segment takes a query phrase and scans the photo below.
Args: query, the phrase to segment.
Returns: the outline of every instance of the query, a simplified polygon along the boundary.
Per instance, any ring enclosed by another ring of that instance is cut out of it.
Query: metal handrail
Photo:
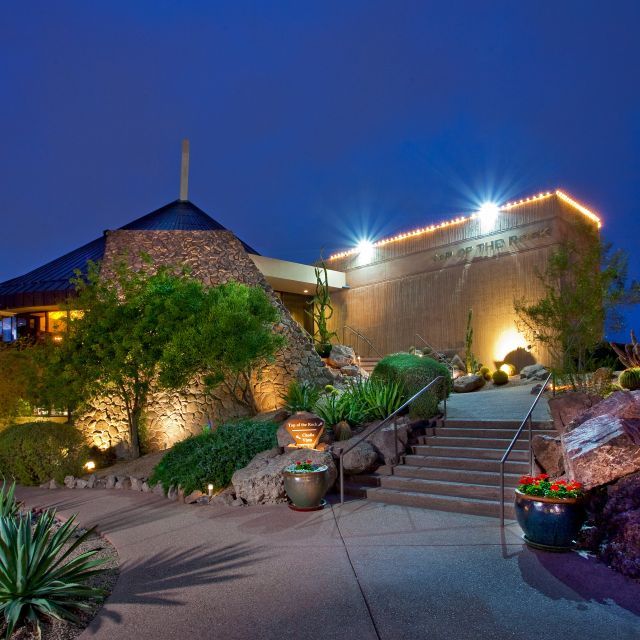
[[[360,332],[349,325],[345,324],[342,331],[343,339],[343,343],[345,343],[345,330],[347,329],[351,331],[358,339],[357,346],[359,346],[359,340],[362,339],[369,345],[370,349],[376,353],[380,358],[384,357],[374,346],[370,340]]]
[[[350,451],[361,442],[365,440],[375,433],[387,424],[415,400],[439,381],[445,381],[445,377],[441,375],[433,380],[406,401],[397,409],[386,418],[374,429],[363,435],[345,449],[342,449],[339,454],[340,478],[340,499],[341,505],[344,501],[344,477],[343,456]],[[398,443],[397,424],[394,424],[395,455],[394,466],[398,463]],[[445,391],[444,398],[444,409],[443,424],[446,424],[447,408],[447,394]]]
[[[454,367],[452,359],[447,358],[447,357],[444,353],[437,350],[429,343],[417,332],[415,332],[414,336],[420,339],[424,344],[426,346],[434,353],[439,357],[441,361],[444,360],[444,364],[449,367],[451,371],[453,376]]]
[[[533,474],[533,455],[532,440],[533,422],[532,415],[533,411],[545,390],[554,373],[549,373],[540,390],[508,447],[500,460],[500,501],[501,505],[500,516],[500,525],[504,528],[505,501],[504,497],[505,485],[505,463],[522,432],[528,420],[529,425],[528,429],[529,435],[529,468],[530,474]]]

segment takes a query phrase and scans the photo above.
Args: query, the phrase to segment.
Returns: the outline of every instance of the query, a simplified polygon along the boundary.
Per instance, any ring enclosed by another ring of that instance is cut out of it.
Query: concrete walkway
[[[394,639],[457,640],[505,639],[530,640],[638,639],[640,632],[640,585],[615,574],[602,564],[578,555],[535,552],[522,545],[516,524],[502,532],[494,519],[354,501],[310,514],[295,513],[283,505],[244,508],[202,507],[173,504],[149,494],[100,490],[63,490],[19,489],[19,496],[32,506],[54,506],[66,515],[77,512],[83,525],[96,524],[120,552],[121,575],[108,602],[81,637],[104,640],[180,640],[188,638],[232,640],[279,640],[307,638],[362,640]]]
[[[449,418],[454,419],[485,420],[523,420],[535,399],[531,391],[536,382],[529,384],[498,387],[489,384],[484,390],[468,393],[452,393],[447,400],[447,413]],[[534,420],[540,421],[550,420],[550,416],[547,399],[543,396],[535,407],[533,416]]]

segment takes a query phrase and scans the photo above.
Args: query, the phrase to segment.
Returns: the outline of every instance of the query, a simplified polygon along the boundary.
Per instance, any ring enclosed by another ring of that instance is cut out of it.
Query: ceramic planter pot
[[[299,510],[314,510],[321,509],[323,505],[323,498],[328,488],[328,467],[322,466],[317,471],[303,472],[283,471],[284,487],[288,497],[291,501],[292,508]]]
[[[515,509],[517,520],[524,533],[524,538],[527,544],[533,547],[553,551],[568,551],[577,536],[585,519],[585,511],[582,498],[554,498],[528,495],[515,490]]]

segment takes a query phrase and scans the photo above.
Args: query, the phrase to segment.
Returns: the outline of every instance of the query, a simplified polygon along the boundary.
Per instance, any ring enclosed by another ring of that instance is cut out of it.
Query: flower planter
[[[585,519],[585,511],[582,498],[559,498],[528,495],[517,490],[515,490],[515,509],[517,520],[524,533],[525,542],[535,548],[552,551],[567,551],[578,534]]]
[[[290,508],[301,511],[310,511],[322,509],[324,505],[323,499],[328,487],[328,466],[322,465],[315,470],[309,471],[297,471],[283,470],[284,488],[291,502]]]

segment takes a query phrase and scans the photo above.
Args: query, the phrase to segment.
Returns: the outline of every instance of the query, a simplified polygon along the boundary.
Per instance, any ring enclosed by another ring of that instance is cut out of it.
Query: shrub
[[[352,425],[360,425],[367,421],[368,417],[368,410],[364,398],[360,394],[352,392],[353,391],[349,388],[342,393],[335,391],[321,397],[315,407],[315,411],[325,422],[328,426],[332,426],[344,421]]]
[[[481,376],[484,380],[488,381],[492,378],[490,369],[488,367],[484,366],[479,369],[479,370],[477,375]]]
[[[6,478],[14,478],[18,483],[26,485],[38,485],[52,478],[60,482],[68,475],[81,476],[83,465],[87,461],[89,449],[82,435],[73,425],[48,422],[36,422],[9,426],[0,433],[0,473]]]
[[[304,382],[292,381],[289,386],[286,393],[282,397],[288,410],[292,412],[303,411],[312,412],[320,396],[320,391],[308,382]]]
[[[402,383],[398,381],[387,381],[377,378],[370,378],[352,383],[347,389],[345,393],[349,401],[362,407],[365,414],[365,421],[370,421],[378,419],[384,419],[398,409],[404,402],[406,398]]]
[[[36,524],[32,527],[32,514],[28,513],[15,517],[0,517],[0,610],[6,621],[6,637],[10,637],[15,627],[25,621],[34,622],[39,628],[38,621],[43,616],[79,621],[74,611],[90,609],[90,600],[100,599],[104,592],[86,584],[87,579],[104,571],[96,568],[105,560],[95,558],[96,550],[87,551],[69,560],[69,555],[91,535],[92,530],[79,534],[74,515],[61,525],[56,520],[54,511],[45,511],[39,517]]]
[[[228,485],[234,472],[246,466],[257,453],[277,446],[276,432],[279,426],[272,422],[262,422],[245,419],[223,424],[214,430],[208,430],[199,435],[190,437],[178,443],[161,460],[154,469],[149,481],[153,485],[160,483],[166,492],[172,486],[180,486],[187,493],[197,490],[205,490],[208,484],[213,484],[214,488],[221,489]]]
[[[402,385],[407,397],[411,397],[430,382],[439,376],[444,376],[444,382],[439,384],[415,400],[410,407],[410,415],[421,418],[429,418],[437,415],[439,402],[448,395],[452,388],[452,381],[447,366],[430,358],[417,356],[406,353],[388,355],[377,363],[371,378],[391,382],[398,382]]]
[[[500,370],[496,370],[492,375],[493,383],[498,386],[503,385],[508,383],[509,379],[508,374],[504,371]]]
[[[636,390],[640,389],[640,367],[633,367],[625,370],[620,374],[618,382],[621,387],[628,390]]]

